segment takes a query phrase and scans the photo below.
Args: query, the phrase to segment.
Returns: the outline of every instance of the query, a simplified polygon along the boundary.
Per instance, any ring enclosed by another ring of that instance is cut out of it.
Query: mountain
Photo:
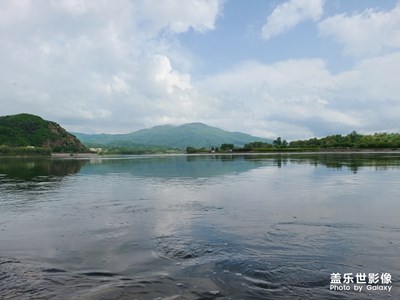
[[[238,147],[251,142],[259,141],[271,143],[271,140],[266,139],[253,136],[239,132],[230,132],[201,123],[191,123],[178,126],[166,125],[149,128],[126,134],[93,134],[93,135],[78,133],[74,133],[86,146],[112,146],[131,147],[147,145],[148,146],[160,146],[183,149],[189,146],[197,148],[206,147],[219,146],[224,143],[233,144]]]
[[[82,152],[87,151],[86,147],[73,135],[69,133],[58,124],[57,123],[45,120],[38,116],[24,113],[15,115],[3,116],[0,117],[0,145],[12,147],[25,147],[29,146],[49,148],[54,152]]]

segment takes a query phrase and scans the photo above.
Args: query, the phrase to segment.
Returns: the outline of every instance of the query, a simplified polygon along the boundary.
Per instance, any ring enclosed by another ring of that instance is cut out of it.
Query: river
[[[154,155],[60,159],[0,158],[0,299],[301,299],[400,299],[400,153],[390,153],[335,154],[205,155]]]

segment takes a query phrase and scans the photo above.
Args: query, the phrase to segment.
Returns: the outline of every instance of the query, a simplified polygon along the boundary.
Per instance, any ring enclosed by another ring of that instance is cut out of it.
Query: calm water
[[[0,299],[7,299],[298,299],[400,299],[400,153],[385,154],[365,154],[206,156],[138,156],[81,160],[76,159],[62,160],[0,159]],[[330,291],[330,273],[374,273],[391,275],[391,291],[368,291],[365,284],[362,291]]]

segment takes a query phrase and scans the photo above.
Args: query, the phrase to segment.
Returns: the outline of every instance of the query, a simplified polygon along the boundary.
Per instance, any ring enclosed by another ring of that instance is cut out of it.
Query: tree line
[[[333,135],[318,139],[314,138],[307,140],[302,140],[294,141],[290,142],[289,146],[295,148],[304,148],[304,147],[321,149],[334,148],[343,148],[366,149],[380,149],[384,148],[389,149],[393,149],[400,148],[400,133],[377,133],[370,135],[366,135],[358,134],[355,130],[349,134],[344,136],[340,135]]]
[[[347,135],[332,135],[321,138],[313,138],[306,140],[297,140],[289,142],[279,137],[271,143],[257,141],[246,144],[242,147],[237,147],[233,144],[222,144],[218,147],[212,147],[208,149],[204,147],[199,149],[191,147],[187,147],[186,152],[191,153],[220,152],[240,152],[287,151],[315,151],[327,149],[400,149],[400,133],[377,133],[369,135],[363,135],[354,131]]]
[[[50,148],[40,147],[12,147],[1,145],[0,146],[0,157],[3,156],[50,156],[52,151]]]

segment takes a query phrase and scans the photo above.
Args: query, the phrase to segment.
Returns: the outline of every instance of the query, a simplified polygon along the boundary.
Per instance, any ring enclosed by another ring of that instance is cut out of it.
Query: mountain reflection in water
[[[393,152],[385,154],[314,154],[130,156],[88,159],[0,159],[0,299],[158,299],[321,299],[399,299],[400,255],[400,154]],[[329,291],[331,273],[364,273],[391,273],[393,287],[390,293],[386,291]]]

